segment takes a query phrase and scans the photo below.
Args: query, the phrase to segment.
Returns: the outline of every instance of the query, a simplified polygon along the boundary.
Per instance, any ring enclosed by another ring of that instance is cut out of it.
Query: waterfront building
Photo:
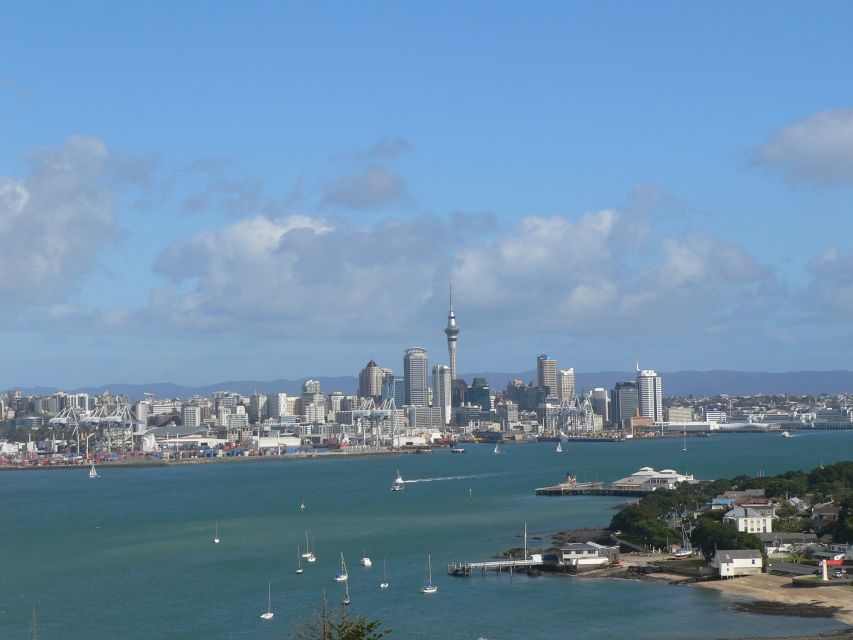
[[[726,411],[722,410],[705,410],[705,421],[708,422],[727,423],[727,416]]]
[[[451,368],[445,365],[436,365],[433,369],[433,406],[440,409],[444,425],[449,425],[451,417]]]
[[[566,370],[559,370],[558,377],[559,400],[571,399],[576,393],[574,368],[570,368]]]
[[[556,400],[558,395],[557,378],[557,361],[544,353],[537,357],[537,386],[544,391],[546,398],[552,397]]]
[[[641,469],[627,477],[615,481],[611,483],[614,488],[635,489],[639,489],[652,491],[660,488],[673,489],[679,484],[683,482],[694,484],[698,482],[692,475],[679,474],[677,471],[670,469],[665,469],[657,471],[650,467],[642,467]]]
[[[594,414],[601,418],[601,427],[610,425],[610,418],[611,400],[607,389],[599,387],[593,389],[591,396],[591,402]]]
[[[405,350],[403,366],[405,385],[405,405],[424,407],[429,406],[429,375],[427,351],[423,348],[416,347]]]
[[[519,412],[517,404],[509,400],[504,399],[496,403],[496,410],[497,418],[503,430],[508,430],[514,427],[519,421]]]
[[[653,370],[640,370],[638,366],[637,371],[637,381],[639,400],[639,412],[641,417],[649,418],[654,422],[663,422],[663,416],[662,382],[661,377]]]
[[[382,381],[388,370],[381,368],[372,358],[360,372],[358,378],[359,382],[358,389],[358,396],[364,398],[370,398],[379,399],[382,394]]]
[[[630,381],[624,382],[617,382],[612,393],[612,421],[613,425],[619,428],[624,428],[624,421],[633,418],[637,413],[639,405],[638,386],[636,382]]]
[[[455,313],[452,300],[452,283],[450,289],[450,294],[448,320],[447,325],[444,330],[447,338],[448,349],[450,365],[450,375],[452,381],[457,379],[457,341],[459,330],[457,325]]]
[[[439,432],[444,430],[445,426],[444,419],[441,411],[436,407],[425,407],[413,405],[406,406],[406,414],[408,421],[409,431],[413,433],[431,433],[435,431]]]
[[[385,402],[393,398],[396,408],[402,408],[406,403],[405,379],[401,377],[393,375],[393,373],[386,373],[383,377],[383,383],[381,401]]]
[[[711,566],[719,571],[719,578],[725,578],[749,575],[761,574],[763,571],[763,559],[761,551],[755,549],[737,550],[728,550],[718,549],[711,561]]]

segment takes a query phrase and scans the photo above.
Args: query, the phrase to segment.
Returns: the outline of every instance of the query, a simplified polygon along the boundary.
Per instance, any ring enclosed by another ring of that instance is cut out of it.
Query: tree
[[[340,613],[334,615],[330,610],[324,593],[322,609],[312,617],[301,622],[288,637],[292,640],[378,640],[391,633],[391,630],[380,629],[382,623],[377,620],[368,620],[362,616],[355,618],[349,617],[347,608],[342,606]]]
[[[691,535],[692,542],[700,547],[706,559],[710,559],[715,553],[717,549],[735,550],[740,549],[756,549],[764,553],[761,541],[753,534],[739,532],[736,527],[727,523],[718,522],[712,519],[703,517],[699,519],[697,525]]]

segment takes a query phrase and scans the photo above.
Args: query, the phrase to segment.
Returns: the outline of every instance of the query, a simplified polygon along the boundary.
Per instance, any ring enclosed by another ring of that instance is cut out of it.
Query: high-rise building
[[[450,368],[445,365],[436,365],[433,369],[433,406],[441,410],[443,420],[445,425],[450,424],[451,412],[451,377]]]
[[[636,382],[632,381],[616,382],[612,395],[612,422],[615,427],[622,428],[624,420],[634,417],[637,413],[639,405],[638,386]]]
[[[376,362],[371,359],[359,374],[359,379],[358,396],[364,398],[380,398],[382,394],[382,381],[386,370],[378,366]]]
[[[490,387],[485,379],[481,377],[475,377],[472,382],[466,393],[466,403],[478,405],[484,413],[488,413],[492,410],[491,391]]]
[[[551,397],[555,398],[558,396],[557,377],[557,361],[544,353],[537,357],[537,386],[544,391],[546,397]]]
[[[662,389],[662,381],[660,376],[653,370],[640,370],[638,365],[637,372],[637,380],[639,399],[639,408],[641,417],[651,418],[655,422],[662,422],[664,417],[663,412]]]
[[[307,422],[320,422],[324,421],[325,415],[325,399],[321,391],[319,381],[309,379],[304,382],[301,397],[300,405],[301,411]]]
[[[405,385],[405,404],[424,407],[429,406],[429,372],[427,351],[423,348],[416,347],[405,350],[403,366]]]
[[[570,399],[575,395],[575,377],[573,367],[566,370],[559,370],[558,377],[559,400]]]
[[[267,394],[267,412],[270,418],[278,418],[286,415],[290,415],[288,408],[288,394],[279,392],[279,393]]]
[[[591,402],[594,414],[602,417],[602,426],[607,426],[610,424],[611,400],[607,389],[599,387],[593,389],[592,393]]]
[[[450,370],[451,380],[457,380],[457,340],[459,329],[456,323],[456,318],[452,300],[452,283],[450,289],[450,302],[449,307],[448,322],[444,331],[447,337],[448,348],[450,364]]]
[[[197,406],[192,406],[188,405],[183,407],[182,412],[182,423],[184,427],[193,428],[199,427],[201,423],[201,408]]]
[[[257,392],[250,397],[250,419],[257,422],[263,421],[268,415],[267,410],[267,394],[259,394]]]

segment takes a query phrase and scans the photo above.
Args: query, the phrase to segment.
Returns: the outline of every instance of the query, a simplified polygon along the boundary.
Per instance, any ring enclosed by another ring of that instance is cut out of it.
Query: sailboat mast
[[[527,524],[525,521],[524,528],[524,560],[527,560],[528,555],[527,548]]]

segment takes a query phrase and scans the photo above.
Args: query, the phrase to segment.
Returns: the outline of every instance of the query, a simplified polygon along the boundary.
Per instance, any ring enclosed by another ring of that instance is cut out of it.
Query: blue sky
[[[850,3],[532,3],[51,3],[9,3],[0,30],[0,216],[0,386],[43,384],[61,386],[166,380],[190,384],[235,379],[354,374],[370,357],[399,371],[404,347],[426,345],[434,363],[445,362],[446,283],[453,277],[460,325],[459,370],[529,370],[542,350],[580,371],[629,369],[635,360],[661,370],[726,368],[769,371],[849,368],[853,303],[853,89]]]

